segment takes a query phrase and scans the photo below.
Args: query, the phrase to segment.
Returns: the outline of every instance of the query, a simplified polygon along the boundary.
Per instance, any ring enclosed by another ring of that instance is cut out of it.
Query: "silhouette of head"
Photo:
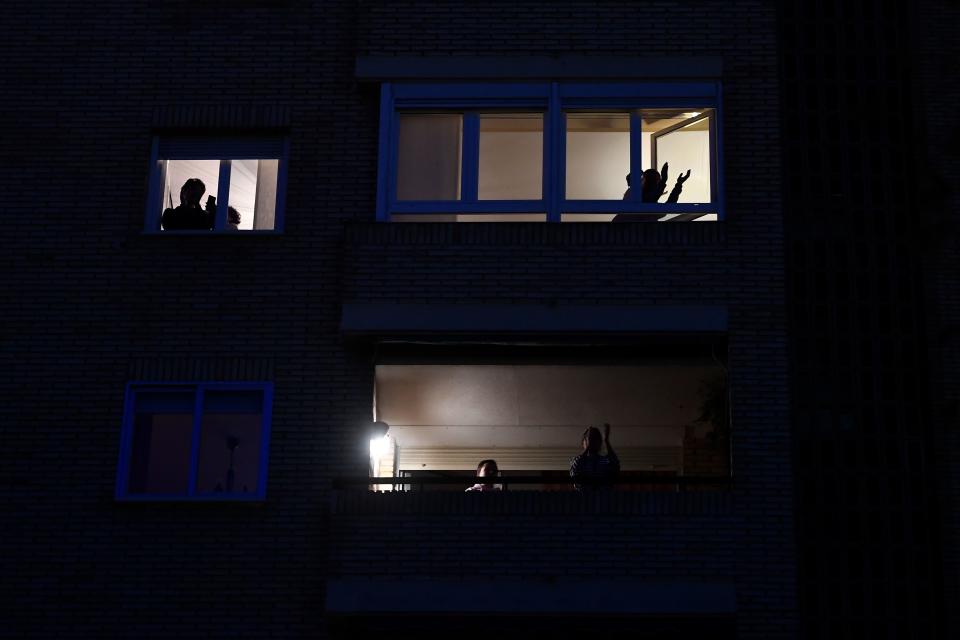
[[[584,432],[582,438],[582,447],[584,452],[594,455],[599,454],[603,442],[603,438],[600,430],[594,427],[588,427]]]
[[[496,461],[492,459],[487,459],[482,461],[478,464],[477,471],[477,477],[493,477],[497,475],[499,471]]]
[[[661,187],[661,177],[659,172],[655,169],[651,168],[644,171],[641,178],[641,185],[642,201],[646,202],[655,201],[662,192]]]
[[[186,181],[182,187],[180,193],[180,199],[181,205],[189,207],[198,207],[201,199],[205,191],[205,184],[200,180],[196,178],[191,178]]]

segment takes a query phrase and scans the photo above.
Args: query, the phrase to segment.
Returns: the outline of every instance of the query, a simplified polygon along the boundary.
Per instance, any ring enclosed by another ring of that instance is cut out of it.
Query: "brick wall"
[[[942,368],[947,362],[936,299],[949,300],[957,282],[940,275],[938,261],[949,274],[956,259],[950,253],[950,237],[939,223],[948,208],[941,199],[950,191],[947,164],[928,158],[931,151],[949,149],[951,79],[943,66],[949,58],[955,14],[942,3],[850,2],[822,3],[780,2],[784,165],[784,216],[786,232],[792,415],[794,431],[801,628],[805,638],[894,636],[908,638],[953,637],[944,619],[956,615],[955,559],[956,544],[949,513],[955,497],[955,443],[942,428]],[[922,135],[927,117],[939,113],[938,129],[930,139]],[[944,600],[943,577],[953,581],[953,595]]]
[[[932,428],[936,429],[938,446],[935,459],[940,485],[939,495],[944,555],[942,575],[945,585],[946,636],[960,634],[960,474],[960,310],[960,263],[957,259],[960,246],[957,230],[960,225],[960,191],[956,186],[956,177],[960,172],[960,130],[953,113],[960,89],[956,74],[950,71],[948,61],[957,58],[958,47],[953,28],[960,16],[957,5],[947,2],[925,2],[917,7],[913,32],[920,47],[914,54],[918,72],[913,79],[918,101],[916,124],[921,152],[917,169],[920,207],[917,212],[924,224],[924,280],[928,313],[926,329],[929,337],[931,380],[930,398],[934,411]]]

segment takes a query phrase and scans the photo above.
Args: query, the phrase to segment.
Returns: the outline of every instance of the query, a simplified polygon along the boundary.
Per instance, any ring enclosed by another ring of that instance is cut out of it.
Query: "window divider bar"
[[[218,186],[218,193],[216,213],[213,229],[217,231],[224,230],[228,219],[229,193],[232,163],[230,159],[220,161],[220,166]]]
[[[396,115],[394,110],[392,84],[384,83],[381,89],[380,104],[380,116],[378,174],[376,204],[376,220],[381,221],[389,221],[389,204],[392,198],[390,190],[392,184],[396,184],[396,163],[394,150],[394,126]]]
[[[289,139],[285,138],[282,145],[282,152],[278,164],[275,207],[274,218],[274,231],[282,230],[284,227],[284,220],[286,201],[287,176],[289,160]]]
[[[716,105],[710,120],[711,142],[715,151],[710,159],[715,163],[715,170],[711,172],[712,176],[712,198],[718,207],[718,220],[722,222],[725,218],[725,197],[723,173],[724,169],[723,144],[722,133],[723,127],[719,124],[722,111],[722,83],[716,82]]]
[[[544,194],[547,206],[547,222],[561,223],[561,213],[560,205],[564,196],[565,166],[565,142],[564,138],[565,124],[565,115],[561,109],[559,82],[552,82],[551,86],[548,107],[546,115],[548,133],[546,140],[544,177],[546,189]]]
[[[269,459],[268,450],[270,440],[270,429],[272,422],[273,388],[273,384],[267,384],[262,387],[261,430],[258,483],[257,486],[256,496],[262,499],[266,496],[267,467]]]
[[[641,202],[640,177],[643,171],[642,136],[642,117],[639,109],[633,109],[630,113],[630,165],[629,172],[630,178],[628,202]]]
[[[544,201],[534,200],[508,200],[504,201],[484,200],[471,202],[453,201],[402,201],[395,204],[392,209],[393,214],[404,215],[415,214],[439,214],[450,213],[455,210],[456,214],[489,214],[493,215],[515,213],[543,213],[545,209]]]
[[[479,161],[479,114],[475,112],[465,112],[463,116],[462,152],[461,169],[461,188],[460,201],[465,202],[474,202],[478,200]]]
[[[148,193],[146,231],[156,231],[161,229],[161,218],[163,211],[163,190],[161,182],[165,173],[164,164],[159,158],[159,136],[154,136],[152,141]]]
[[[615,200],[567,200],[562,202],[565,213],[655,213],[663,214],[676,213],[687,213],[704,215],[718,212],[715,203],[646,203],[638,201],[634,202],[632,199],[627,201]]]
[[[128,494],[128,487],[130,459],[132,455],[132,447],[134,424],[134,409],[135,391],[131,384],[127,384],[125,391],[124,406],[124,411],[120,444],[120,458],[118,464],[118,479],[115,496],[118,499]]]

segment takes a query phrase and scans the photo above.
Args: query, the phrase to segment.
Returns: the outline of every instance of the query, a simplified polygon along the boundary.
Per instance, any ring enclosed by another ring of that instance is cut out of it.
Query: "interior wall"
[[[163,204],[163,208],[180,206],[180,189],[188,179],[195,178],[200,179],[206,186],[200,204],[204,208],[209,195],[221,200],[218,192],[219,180],[220,160],[168,160],[166,165]],[[237,209],[241,216],[240,230],[249,230],[254,228],[255,211],[258,200],[258,169],[261,164],[278,161],[232,160],[231,165],[229,200],[228,204]],[[268,185],[268,190],[272,190],[274,203],[276,196],[276,178],[274,174],[272,187]],[[263,200],[269,199],[269,194],[264,191]],[[272,213],[269,225],[272,227]]]
[[[254,228],[255,211],[257,199],[259,160],[254,159],[250,160],[231,160],[230,186],[228,204],[240,213],[241,221],[238,226],[238,230],[250,230]]]
[[[452,114],[405,114],[399,118],[397,182],[397,198],[401,200],[459,200],[462,130],[462,116]]]
[[[193,178],[201,179],[205,186],[205,192],[200,203],[201,207],[205,206],[206,200],[208,196],[218,197],[219,170],[220,160],[168,160],[166,164],[164,193],[163,200],[163,208],[176,207],[180,205],[180,190],[187,180]]]
[[[678,202],[698,203],[711,201],[710,178],[710,131],[692,130],[694,131],[679,130],[657,138],[657,170],[661,168],[664,162],[669,162],[669,173],[666,193],[668,196],[676,181],[676,177],[690,169],[691,174],[685,182]],[[661,201],[666,202],[666,195]],[[643,156],[649,159],[650,155]]]
[[[543,133],[539,131],[492,131],[481,133],[479,138],[480,152],[478,183],[478,197],[482,200],[542,200]]]
[[[627,187],[626,176],[630,171],[630,132],[583,132],[571,131],[567,133],[566,176],[566,199],[622,200]]]
[[[627,187],[626,176],[630,171],[629,132],[573,132],[567,134],[566,194],[568,199],[591,199],[622,200]],[[481,137],[481,169],[479,175],[479,191],[481,199],[537,199],[541,198],[542,168],[542,134],[538,132],[515,132],[490,132]],[[689,131],[679,130],[658,138],[658,171],[666,161],[670,163],[666,194],[673,188],[679,174],[691,169],[691,175],[684,185],[679,202],[710,202],[710,158],[709,131]],[[641,135],[644,168],[652,167],[651,133],[644,131]]]
[[[255,216],[251,216],[253,222],[252,229],[274,229],[276,209],[279,168],[279,160],[260,159],[258,163],[255,202]],[[239,228],[244,229],[245,220],[242,219]]]
[[[644,366],[508,365],[377,365],[376,370],[376,401],[378,418],[391,425],[391,434],[398,446],[473,447],[578,447],[583,430],[588,426],[609,423],[613,426],[612,443],[624,447],[681,445],[684,427],[699,417],[701,381],[719,374],[718,368],[712,365],[663,364]]]

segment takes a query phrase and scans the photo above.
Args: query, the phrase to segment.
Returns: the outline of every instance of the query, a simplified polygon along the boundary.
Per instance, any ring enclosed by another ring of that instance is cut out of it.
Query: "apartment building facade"
[[[949,439],[950,356],[931,327],[951,326],[949,245],[927,252],[900,220],[916,185],[889,183],[914,157],[907,153],[863,172],[876,155],[851,153],[872,134],[879,152],[897,150],[902,129],[850,125],[852,111],[868,98],[879,121],[916,109],[947,119],[938,94],[904,105],[898,80],[923,64],[889,58],[884,36],[904,39],[942,14],[936,5],[886,12],[787,2],[475,2],[287,1],[84,5],[53,3],[23,8],[5,77],[17,125],[8,128],[4,149],[17,151],[24,169],[7,173],[10,226],[4,484],[13,526],[3,541],[13,637],[372,637],[518,637],[624,633],[634,637],[825,638],[884,632],[891,637],[946,637],[955,566],[956,438]],[[606,424],[622,465],[617,486],[574,489],[567,471],[586,427]],[[498,460],[502,491],[464,491],[482,459]],[[877,67],[830,65],[821,53],[830,41],[835,58],[878,58]],[[825,275],[834,268],[850,274],[847,288]]]

